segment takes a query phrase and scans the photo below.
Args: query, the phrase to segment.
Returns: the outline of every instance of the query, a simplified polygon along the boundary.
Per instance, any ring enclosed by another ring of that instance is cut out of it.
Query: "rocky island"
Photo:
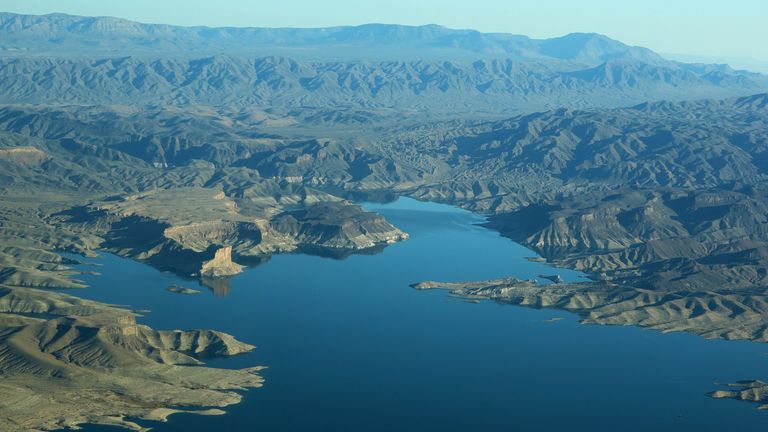
[[[176,284],[172,284],[166,288],[167,291],[179,294],[183,294],[190,295],[197,294],[201,293],[201,291],[194,289],[182,286]]]

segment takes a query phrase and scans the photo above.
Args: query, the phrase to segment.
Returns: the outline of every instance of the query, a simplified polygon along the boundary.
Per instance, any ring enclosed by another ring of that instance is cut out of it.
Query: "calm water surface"
[[[525,279],[558,272],[567,281],[579,280],[580,274],[525,260],[533,252],[477,225],[483,218],[448,206],[401,199],[392,204],[366,204],[412,236],[376,255],[357,255],[341,260],[303,255],[281,255],[232,279],[230,286],[213,291],[139,263],[109,255],[97,259],[102,275],[83,277],[92,287],[74,293],[83,297],[152,311],[140,321],[159,329],[211,328],[224,331],[259,347],[254,353],[208,362],[219,367],[267,366],[265,387],[247,392],[243,403],[230,408],[227,415],[219,417],[176,415],[166,424],[143,423],[160,431],[422,431],[724,431],[737,425],[740,430],[768,430],[768,412],[757,411],[752,404],[727,400],[713,400],[705,396],[716,383],[768,376],[768,345],[745,342],[710,341],[688,334],[662,334],[637,328],[580,325],[575,315],[553,310],[536,310],[484,301],[476,304],[449,297],[445,291],[415,291],[408,284],[424,280],[471,280],[511,276]],[[164,289],[173,283],[205,290],[201,295],[178,295]],[[91,426],[90,431],[115,429]],[[546,322],[556,316],[564,320]]]

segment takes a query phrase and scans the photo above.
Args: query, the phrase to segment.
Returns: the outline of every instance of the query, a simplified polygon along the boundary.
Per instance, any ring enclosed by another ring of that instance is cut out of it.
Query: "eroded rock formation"
[[[210,260],[203,263],[199,273],[202,277],[214,278],[232,276],[242,272],[244,266],[237,264],[232,261],[232,246],[226,246],[216,250],[214,257]]]

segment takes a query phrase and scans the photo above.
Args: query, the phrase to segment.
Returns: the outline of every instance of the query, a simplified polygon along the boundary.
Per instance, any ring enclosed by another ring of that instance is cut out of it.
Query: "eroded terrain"
[[[554,264],[588,272],[593,280],[583,284],[546,284],[512,280],[417,285],[421,288],[443,286],[464,297],[571,310],[590,323],[641,326],[662,331],[687,331],[707,337],[766,342],[765,286],[768,272],[767,183],[768,82],[764,76],[721,66],[673,63],[650,51],[587,33],[541,41],[436,27],[360,26],[321,32],[305,29],[295,46],[262,29],[239,29],[252,50],[231,45],[230,28],[207,34],[192,29],[159,27],[106,18],[0,15],[3,46],[0,121],[0,369],[4,429],[53,429],[85,422],[110,423],[139,429],[124,417],[163,419],[179,406],[224,406],[240,400],[235,390],[261,384],[255,369],[231,371],[200,367],[199,355],[234,355],[253,348],[216,331],[175,332],[136,325],[133,311],[78,299],[54,290],[83,287],[72,267],[77,257],[108,251],[202,283],[224,294],[228,278],[279,253],[304,252],[340,258],[379,249],[408,236],[381,216],[363,211],[352,200],[389,199],[399,195],[452,204],[488,215],[488,226],[533,249]],[[768,404],[764,383],[751,380],[711,394]],[[328,60],[285,57],[298,46],[338,56]],[[398,60],[382,41],[394,40],[411,56]],[[163,35],[149,45],[139,42],[149,34]],[[191,58],[190,50],[207,54]]]
[[[260,367],[238,370],[207,368],[200,357],[229,356],[251,351],[256,347],[238,341],[228,334],[206,330],[180,331],[158,331],[135,322],[136,313],[125,309],[85,300],[68,295],[35,289],[0,286],[0,374],[2,378],[0,385],[0,427],[4,430],[53,430],[88,423],[119,425],[132,430],[145,430],[130,419],[163,420],[171,414],[205,406],[208,410],[194,412],[205,415],[223,414],[221,408],[238,402],[242,396],[236,391],[261,386]]]

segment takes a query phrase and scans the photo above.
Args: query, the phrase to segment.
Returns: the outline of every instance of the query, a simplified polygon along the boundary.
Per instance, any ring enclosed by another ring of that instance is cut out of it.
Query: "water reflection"
[[[230,294],[230,282],[231,278],[229,277],[216,278],[202,277],[199,281],[201,285],[210,289],[216,297],[224,297]]]
[[[354,255],[373,255],[381,253],[388,245],[382,244],[370,248],[362,249],[352,249],[330,248],[320,247],[312,245],[302,245],[293,253],[328,258],[335,260],[344,260]],[[201,277],[199,283],[213,292],[216,297],[223,297],[230,294],[231,281],[233,277],[221,277],[217,278],[205,277]],[[249,268],[254,268],[262,265],[268,262],[272,257],[271,255],[262,255],[260,256],[234,256],[234,261]]]

